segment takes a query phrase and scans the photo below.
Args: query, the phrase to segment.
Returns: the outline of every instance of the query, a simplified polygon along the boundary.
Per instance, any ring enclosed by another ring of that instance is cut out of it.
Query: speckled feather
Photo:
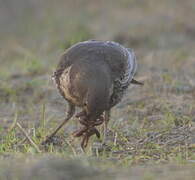
[[[122,98],[125,91],[129,85],[136,71],[137,65],[135,56],[133,50],[128,49],[117,43],[109,41],[104,42],[100,41],[91,40],[89,41],[81,42],[76,44],[67,50],[65,52],[61,57],[61,59],[53,76],[55,80],[57,86],[62,96],[66,99],[69,99],[65,94],[65,87],[60,82],[60,78],[66,78],[63,76],[68,75],[68,70],[71,66],[73,64],[78,61],[83,62],[91,60],[92,66],[94,61],[104,61],[111,71],[112,83],[113,83],[111,92],[110,96],[110,100],[109,104],[110,108],[120,102]]]

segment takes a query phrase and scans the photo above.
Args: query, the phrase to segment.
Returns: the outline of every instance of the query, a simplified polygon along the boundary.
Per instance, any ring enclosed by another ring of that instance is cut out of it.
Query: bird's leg
[[[53,133],[46,137],[46,138],[47,139],[40,144],[44,144],[43,145],[51,142],[52,140],[52,138],[64,125],[71,119],[75,112],[75,106],[73,104],[69,103],[68,102],[68,107],[67,116],[64,120],[56,129]]]
[[[94,135],[95,133],[97,137],[100,138],[100,134],[99,131],[94,127],[97,126],[98,126],[102,124],[104,120],[104,117],[103,116],[99,116],[101,117],[95,121],[89,122],[91,121],[87,121],[87,118],[81,119],[79,119],[79,121],[82,125],[86,126],[84,128],[79,131],[83,131],[83,129],[86,129],[86,132],[88,130],[92,131],[91,130],[95,132]],[[80,134],[79,132],[78,134]]]
[[[78,121],[83,125],[84,125],[84,127],[78,130],[73,133],[73,136],[78,137],[82,136],[85,132],[93,130],[97,137],[100,138],[100,134],[98,130],[93,126],[95,126],[99,125],[103,123],[103,121],[101,121],[95,122],[90,124],[88,121],[84,120],[80,121],[82,120]]]
[[[80,119],[78,119],[81,125],[82,123],[83,127],[78,130],[77,129],[74,133],[73,131],[73,136],[78,137],[82,136],[84,132],[86,132],[88,129],[88,125],[87,116],[85,111],[82,111],[80,112],[75,116]]]
[[[97,126],[101,125],[104,121],[104,118],[102,114],[99,119],[97,119],[94,123],[93,121],[93,126]]]
[[[102,117],[98,120],[100,121],[91,122],[87,122],[89,123],[87,127],[87,129],[84,133],[83,138],[81,144],[82,149],[86,148],[90,137],[95,134],[96,134],[97,138],[100,138],[100,134],[99,131],[94,127],[103,123],[103,117]]]
[[[86,118],[87,114],[86,116],[86,111],[82,111],[78,113],[77,113],[75,117],[78,118],[82,118],[84,115]]]
[[[100,134],[98,130],[94,127],[93,129],[94,133],[95,135],[96,133],[96,137],[99,138],[100,138]]]
[[[75,137],[79,137],[83,135],[88,129],[88,128],[89,127],[85,126],[84,127],[74,132],[73,135]]]
[[[89,140],[89,137],[87,133],[83,136],[83,138],[81,142],[81,147],[84,151],[84,149],[87,145]]]
[[[83,111],[79,113],[78,113],[76,117],[79,117],[79,121],[83,126],[84,127],[78,130],[73,133],[74,136],[77,137],[83,136],[83,138],[81,144],[82,149],[83,149],[87,146],[89,139],[92,135],[96,134],[97,138],[100,138],[100,134],[98,130],[94,127],[100,125],[104,122],[104,118],[102,114],[98,119],[97,119],[94,121],[89,121],[87,116],[85,112]]]
[[[81,124],[85,126],[88,126],[88,122],[86,118],[79,118],[80,125]]]
[[[90,137],[95,134],[96,134],[97,137],[100,138],[100,134],[98,130],[94,127],[90,128],[92,129],[88,129],[88,131],[84,134],[81,144],[82,149],[86,148]]]
[[[79,115],[79,121],[82,125],[87,126],[89,125],[89,123],[94,126],[98,126],[102,124],[104,122],[104,118],[101,114],[100,119],[99,117],[96,121],[92,122],[88,122],[87,119],[86,115],[84,118],[82,115],[82,119]]]
[[[106,110],[104,116],[104,133],[103,144],[106,144],[107,138],[107,132],[108,124],[110,117],[110,110]]]

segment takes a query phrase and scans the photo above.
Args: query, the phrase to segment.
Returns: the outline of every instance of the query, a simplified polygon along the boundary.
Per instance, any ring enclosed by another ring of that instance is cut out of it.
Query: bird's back
[[[110,105],[111,107],[118,103],[121,99],[125,90],[128,86],[134,75],[136,70],[136,62],[134,54],[132,51],[125,48],[117,43],[107,41],[109,42],[97,41],[92,40],[78,43],[67,50],[62,56],[59,64],[55,73],[55,77],[58,87],[60,83],[59,80],[62,74],[69,70],[72,65],[77,66],[77,70],[72,73],[72,77],[81,72],[86,72],[90,69],[91,72],[93,72],[94,76],[99,76],[101,72],[97,72],[105,66],[107,69],[107,73],[110,77],[112,82],[113,88],[113,93],[110,99]],[[101,87],[101,81],[99,82],[93,78],[96,83]],[[90,78],[89,71],[86,79]],[[92,68],[95,67],[95,69]]]
[[[114,77],[120,77],[126,70],[127,66],[131,66],[132,67],[128,67],[130,71],[134,72],[136,68],[136,64],[134,54],[131,49],[127,49],[117,43],[108,41],[104,42],[105,41],[101,41],[89,40],[91,41],[86,41],[78,43],[73,46],[66,51],[65,52],[61,57],[60,63],[58,64],[57,71],[62,68],[64,69],[68,67],[70,65],[77,61],[80,61],[88,59],[89,60],[91,59],[99,61],[99,60],[103,60],[107,62],[111,68]],[[128,57],[130,57],[129,61]]]

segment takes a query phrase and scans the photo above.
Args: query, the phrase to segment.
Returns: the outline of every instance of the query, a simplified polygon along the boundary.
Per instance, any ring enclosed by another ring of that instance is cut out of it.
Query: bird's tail
[[[134,79],[132,79],[130,83],[133,84],[139,85],[143,85],[145,84]]]

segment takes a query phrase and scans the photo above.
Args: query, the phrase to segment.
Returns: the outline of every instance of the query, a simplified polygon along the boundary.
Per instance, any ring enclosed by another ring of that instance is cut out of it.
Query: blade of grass
[[[33,147],[35,148],[38,153],[41,153],[41,150],[39,148],[29,136],[27,133],[18,122],[16,124],[17,126],[25,136]]]

